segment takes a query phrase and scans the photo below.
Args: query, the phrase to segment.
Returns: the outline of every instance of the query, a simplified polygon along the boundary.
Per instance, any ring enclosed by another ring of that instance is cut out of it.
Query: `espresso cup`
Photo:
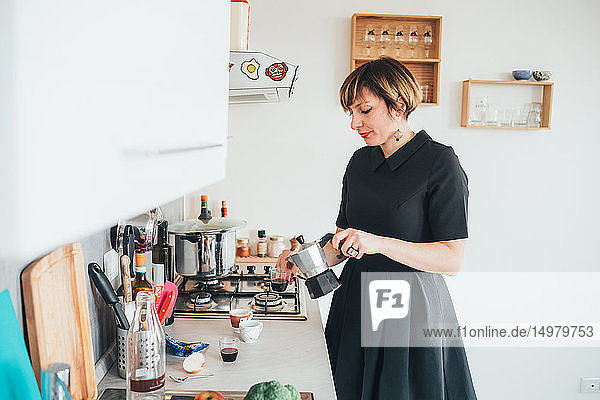
[[[263,329],[263,323],[258,321],[252,320],[246,320],[240,322],[239,326],[240,330],[240,335],[243,341],[247,343],[254,343],[258,341],[259,336]]]
[[[253,318],[253,311],[246,309],[232,309],[229,313],[231,325],[235,333],[239,333],[239,325],[241,321],[249,320]]]

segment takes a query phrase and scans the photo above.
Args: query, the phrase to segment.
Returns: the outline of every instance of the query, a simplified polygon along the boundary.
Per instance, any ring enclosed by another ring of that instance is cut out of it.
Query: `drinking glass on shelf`
[[[528,115],[526,111],[526,106],[522,106],[521,108],[514,109],[513,112],[513,126],[516,127],[523,127],[527,126],[527,117]]]
[[[471,118],[469,121],[469,125],[476,126],[480,126],[484,124],[486,117],[487,110],[488,104],[487,97],[481,97],[475,105],[471,114]]]
[[[425,103],[430,103],[431,101],[431,93],[429,84],[420,85],[420,86],[422,97],[422,102]]]
[[[498,122],[498,106],[497,104],[489,103],[486,112],[485,125],[490,126],[497,126]]]
[[[385,55],[386,49],[389,45],[391,41],[389,30],[389,26],[387,25],[383,25],[380,37],[381,46],[382,50],[381,55]]]
[[[423,44],[425,52],[425,58],[429,58],[429,52],[431,47],[433,43],[432,31],[431,26],[427,25],[424,29],[423,40]]]
[[[416,25],[412,25],[411,27],[410,25],[410,32],[408,41],[411,52],[411,58],[415,58],[415,51],[419,40],[418,39],[418,29]]]
[[[367,50],[366,54],[368,58],[371,54],[371,49],[376,40],[375,30],[374,26],[371,24],[367,26],[364,39],[365,41],[365,46]]]
[[[394,41],[396,49],[396,56],[399,57],[401,48],[406,42],[404,35],[404,29],[402,25],[396,27],[396,31],[394,39]]]
[[[505,127],[511,127],[513,122],[513,110],[508,108],[503,108],[499,110],[499,120],[500,126]]]
[[[541,103],[533,102],[535,103],[531,103],[530,111],[529,112],[527,118],[527,126],[530,127],[535,128],[539,128],[541,124],[541,117],[542,107]]]

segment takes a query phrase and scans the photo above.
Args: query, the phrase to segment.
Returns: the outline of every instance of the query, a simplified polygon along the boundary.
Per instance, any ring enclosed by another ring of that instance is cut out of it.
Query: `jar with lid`
[[[257,252],[258,253],[256,253],[258,257],[267,257],[268,253],[268,248],[265,230],[258,230]]]
[[[284,239],[284,237],[280,235],[272,235],[274,236],[270,236],[269,240],[268,249],[268,253],[269,257],[276,258],[282,253],[285,248]]]
[[[251,252],[250,249],[249,238],[237,238],[236,256],[241,257],[249,257]]]

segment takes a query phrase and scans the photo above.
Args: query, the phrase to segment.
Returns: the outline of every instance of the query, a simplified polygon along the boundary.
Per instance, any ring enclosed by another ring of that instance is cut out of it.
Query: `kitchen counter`
[[[183,358],[167,354],[166,390],[247,390],[255,383],[262,381],[277,380],[284,384],[291,383],[300,391],[312,392],[317,400],[332,400],[336,399],[319,309],[317,301],[307,298],[307,307],[308,319],[304,321],[263,320],[264,328],[257,343],[245,343],[240,339],[239,356],[233,365],[226,365],[221,361],[218,346],[219,337],[234,336],[229,319],[191,319],[177,318],[173,325],[166,328],[167,333],[174,338],[188,342],[201,340],[211,345],[204,351],[206,366],[201,373],[215,373],[214,377],[191,379],[183,383],[176,383],[167,377],[171,375],[178,376],[188,375],[182,367]],[[116,362],[99,384],[98,393],[100,394],[107,388],[125,388],[125,380],[118,376]]]

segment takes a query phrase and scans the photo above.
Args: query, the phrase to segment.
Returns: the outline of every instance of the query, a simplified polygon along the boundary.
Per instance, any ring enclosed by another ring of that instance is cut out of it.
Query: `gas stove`
[[[216,280],[205,280],[177,275],[175,282],[179,292],[174,311],[175,317],[198,318],[229,318],[229,310],[239,308],[252,309],[255,319],[306,320],[306,291],[301,288],[296,276],[283,292],[274,291],[270,281],[268,273],[256,274],[254,266],[247,266],[244,271],[233,273],[224,278]]]

